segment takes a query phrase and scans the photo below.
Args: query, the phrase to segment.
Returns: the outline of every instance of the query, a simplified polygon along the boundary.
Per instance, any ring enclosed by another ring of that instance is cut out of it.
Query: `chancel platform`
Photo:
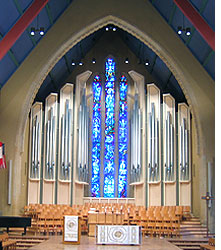
[[[104,245],[106,246],[100,245],[96,245],[96,241],[95,238],[90,237],[83,235],[82,236],[80,245],[64,245],[62,242],[62,236],[51,236],[49,240],[45,242],[31,248],[31,249],[36,250],[40,250],[44,249],[51,250],[57,249],[55,250],[63,250],[76,249],[81,250],[85,249],[90,250],[101,250],[106,249],[104,250],[115,249],[127,250],[129,249],[138,250],[142,249],[149,250],[147,249],[156,250],[176,250],[181,249],[166,241],[168,240],[156,238],[143,238],[142,243],[140,246],[122,246]]]

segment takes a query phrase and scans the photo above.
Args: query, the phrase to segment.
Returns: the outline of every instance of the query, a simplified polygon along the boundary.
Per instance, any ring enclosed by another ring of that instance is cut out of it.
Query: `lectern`
[[[64,216],[63,227],[63,243],[66,244],[80,244],[81,229],[80,220],[78,216]]]

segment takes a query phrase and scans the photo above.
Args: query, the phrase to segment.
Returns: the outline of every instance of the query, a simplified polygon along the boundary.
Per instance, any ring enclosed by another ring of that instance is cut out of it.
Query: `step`
[[[196,232],[203,231],[203,232],[208,230],[206,229],[208,228],[182,228],[181,227],[180,232],[190,232],[188,231]]]
[[[191,242],[204,243],[208,243],[208,239],[206,238],[201,238],[203,239],[199,238],[184,238],[186,239],[180,238],[173,238],[166,240],[174,244],[177,242],[177,243],[184,242]]]
[[[15,239],[17,243],[23,243],[24,242],[29,243],[27,242],[38,244],[44,242],[44,240],[31,240],[33,239],[27,240],[19,240]]]
[[[195,237],[203,236],[204,237],[208,234],[205,232],[186,232],[188,233],[183,233],[182,235],[183,237],[190,236],[194,236],[192,237],[197,236]]]
[[[187,246],[183,247],[180,247],[180,249],[187,250],[200,250],[200,246]]]
[[[200,220],[199,217],[189,217],[189,220],[198,220],[199,221]]]
[[[206,228],[206,226],[198,225],[194,225],[196,224],[192,225],[187,224],[185,225],[180,225],[180,228],[189,228],[187,227],[191,228],[195,227],[198,228],[199,227]]]
[[[24,250],[29,249],[27,247],[17,246],[16,245],[16,250],[19,249],[20,250]]]
[[[10,235],[9,237],[13,239],[16,239],[14,238],[19,239],[38,239],[43,240],[47,240],[50,238],[47,236],[40,236],[42,235],[36,236],[29,236],[25,235],[25,236]]]
[[[183,227],[180,227],[181,230],[191,229],[189,230],[193,229],[194,231],[194,228],[198,229],[202,228],[203,229],[208,229],[204,226],[195,226],[197,225],[193,226],[194,225],[190,226],[187,225]]]
[[[194,225],[195,224],[200,225],[202,224],[198,221],[183,221],[182,220],[181,225],[187,225],[185,224],[190,225]]]
[[[196,242],[182,242],[178,243],[174,243],[175,245],[180,247],[181,245],[181,247],[184,246],[201,246],[199,245],[204,244],[206,243]]]
[[[17,246],[22,246],[31,247],[37,245],[36,243],[27,243],[23,242],[22,244],[16,244],[16,246],[19,245]]]

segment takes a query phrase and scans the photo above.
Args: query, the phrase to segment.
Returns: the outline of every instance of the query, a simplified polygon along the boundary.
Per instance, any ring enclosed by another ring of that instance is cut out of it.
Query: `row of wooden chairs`
[[[58,215],[51,213],[43,213],[39,215],[38,216],[36,224],[37,230],[38,233],[42,233],[47,234],[47,235],[51,233],[56,234],[61,234],[63,231],[63,215]]]
[[[90,204],[87,203],[83,205],[76,205],[68,206],[70,205],[50,204],[30,204],[29,206],[25,206],[24,208],[24,212],[30,215],[31,214],[40,211],[49,210],[68,211],[72,210],[72,211],[76,210],[81,211],[87,210],[86,211],[92,210],[103,212],[108,211],[106,212],[113,211],[120,211],[137,212],[146,211],[146,208],[143,206],[136,206],[133,204],[107,204],[97,203],[99,204],[94,203]],[[151,206],[147,208],[150,211],[169,211],[178,213],[182,214],[189,213],[190,211],[190,207],[188,206]]]
[[[30,205],[25,207],[24,211],[25,215],[29,216],[36,217],[41,213],[49,213],[54,212],[57,214],[63,214],[84,215],[88,216],[88,212],[93,211],[106,213],[110,212],[114,213],[131,214],[135,214],[141,216],[145,215],[146,212],[160,213],[163,215],[165,214],[169,214],[178,216],[181,221],[184,214],[185,216],[185,214],[187,210],[189,214],[189,209],[183,209],[186,207],[178,206],[153,206],[149,207],[146,211],[145,207],[125,206],[118,207],[114,206],[110,207],[110,206],[95,207],[90,206],[75,205],[71,206],[65,205],[58,205],[40,204],[36,204],[34,205]]]
[[[102,213],[98,213],[94,212],[89,214],[88,219],[89,236],[94,236],[95,231],[95,227],[97,224],[102,225],[102,224],[111,225],[138,225],[142,227],[142,235],[148,235],[152,237],[157,236],[162,237],[160,236],[173,237],[173,236],[180,237],[180,221],[178,217],[174,216],[172,217],[168,215],[166,216],[161,216],[161,214],[157,214],[155,215],[147,212],[144,216],[134,215],[136,216],[126,214]]]
[[[10,250],[16,249],[16,241],[14,240],[10,240],[8,234],[6,233],[2,234],[0,234],[0,242],[2,246],[2,249],[7,250],[5,249]]]
[[[110,224],[115,225],[119,224],[126,225],[138,225],[142,226],[142,233],[152,236],[157,235],[178,236],[179,232],[180,222],[184,214],[190,208],[185,208],[181,206],[152,206],[147,209],[142,206],[135,206],[132,204],[125,205],[117,204],[99,204],[76,205],[70,206],[66,205],[30,204],[31,205],[24,207],[25,215],[32,216],[34,222],[35,220],[36,231],[40,233],[62,233],[63,227],[63,215],[76,215],[80,217],[81,221],[81,227],[83,232],[88,232],[92,224],[94,229],[96,224]]]

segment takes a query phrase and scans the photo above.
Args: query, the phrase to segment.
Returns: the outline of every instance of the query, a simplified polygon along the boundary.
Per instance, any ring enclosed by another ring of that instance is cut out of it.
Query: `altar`
[[[140,226],[126,225],[97,225],[96,228],[96,244],[101,244],[122,245],[141,245],[142,239],[142,235],[141,228]]]

